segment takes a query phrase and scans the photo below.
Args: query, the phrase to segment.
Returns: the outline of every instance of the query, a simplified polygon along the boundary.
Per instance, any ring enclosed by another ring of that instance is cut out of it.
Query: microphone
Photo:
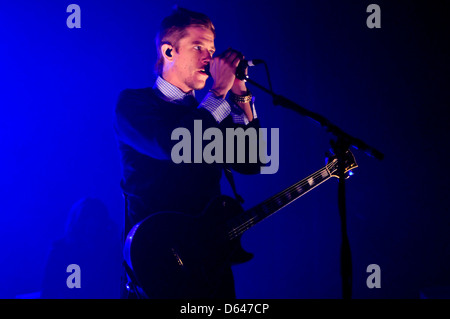
[[[264,63],[264,61],[260,59],[247,60],[243,59],[244,60],[241,60],[236,70],[236,77],[240,80],[245,80],[249,77],[245,74],[245,70],[247,67],[251,67]],[[205,66],[205,73],[210,76],[211,76],[210,71],[210,65],[208,64],[206,65]]]

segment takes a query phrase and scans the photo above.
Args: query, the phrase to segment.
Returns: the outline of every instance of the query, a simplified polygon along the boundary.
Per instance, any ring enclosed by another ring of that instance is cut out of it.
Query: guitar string
[[[312,174],[306,178],[283,191],[262,203],[256,207],[265,205],[269,207],[274,204],[274,202],[278,200],[286,194],[291,191],[295,189],[298,191],[298,186],[304,186],[311,178],[315,179],[319,174],[322,175],[323,171],[326,170],[328,171],[328,177],[321,182],[323,182],[327,179],[331,177],[331,171],[334,171],[333,165],[337,164],[333,162],[330,162],[322,169]],[[228,233],[231,239],[236,237],[242,233],[247,229],[251,227],[256,216],[255,216],[239,226],[234,228]],[[287,203],[280,207],[277,211],[287,205]],[[268,216],[261,219],[262,220]],[[316,186],[319,184],[315,185]]]
[[[269,207],[286,195],[287,193],[291,193],[294,189],[298,191],[298,186],[305,186],[311,178],[315,179],[317,177],[322,175],[323,171],[327,170],[328,174],[327,178],[331,177],[331,167],[336,163],[331,162],[322,169],[312,174],[306,178],[291,186],[258,205],[255,207],[262,206],[267,206]],[[255,216],[248,220],[244,223],[233,229],[228,233],[230,237],[234,238],[250,227],[256,217]],[[288,204],[288,203],[280,207],[280,209]],[[264,218],[260,219],[263,220]],[[250,209],[251,210],[254,208]]]
[[[263,202],[257,206],[255,207],[264,206],[268,206],[268,207],[286,195],[287,193],[291,193],[294,189],[298,191],[299,186],[303,186],[306,185],[311,178],[315,178],[319,175],[322,175],[322,173],[324,169],[314,173],[303,180],[302,180],[295,184],[289,187],[283,191],[277,194]],[[253,220],[254,218],[250,219]],[[250,209],[251,210],[255,208]]]
[[[311,178],[315,179],[319,174],[321,176],[324,170],[325,172],[326,168],[324,168],[312,174],[306,178],[293,185],[289,187],[283,191],[273,196],[273,198],[270,198],[266,201],[271,202],[272,202],[279,199],[279,198],[283,197],[288,193],[292,192],[295,188],[297,191],[299,186],[303,186],[310,183],[308,182]],[[266,202],[264,202],[260,204],[262,205]]]
[[[312,178],[316,178],[318,174],[322,175],[323,171],[326,170],[328,171],[328,175],[321,183],[328,179],[332,176],[331,171],[335,172],[334,171],[336,165],[335,161],[329,163],[322,169],[312,174],[306,178],[299,182],[295,184],[271,198],[260,204],[256,207],[265,205],[269,206],[273,204],[276,200],[278,200],[287,193],[300,186],[306,185],[306,182]],[[257,217],[255,216],[244,223],[237,227],[232,229],[228,234],[231,240],[236,237],[243,233],[246,229],[250,228],[253,223],[253,220]],[[272,213],[277,211],[287,205],[288,203],[282,206],[277,210]],[[314,186],[317,187],[320,183]],[[306,191],[312,190],[311,188]],[[262,218],[261,221],[266,217]],[[294,200],[298,198],[297,196]]]
[[[259,216],[255,216],[245,222],[234,228],[229,232],[229,237],[230,235],[231,239],[236,237],[243,233],[246,230],[251,227],[251,226],[254,222],[254,220]],[[278,194],[257,206],[258,207],[262,206],[266,206],[270,210],[272,210],[275,203],[277,201],[285,194],[289,191],[286,190],[281,193]],[[290,187],[291,191],[299,186],[303,186],[307,184],[306,182],[313,176],[311,175],[307,180],[294,185]],[[276,204],[278,205],[274,207],[279,207],[278,209],[272,212],[273,213],[277,211],[287,205],[288,203],[283,204],[285,205],[279,206],[281,204],[277,203]],[[264,216],[260,221],[261,221],[268,216]],[[297,185],[297,187],[293,186]]]
[[[272,205],[286,194],[290,192],[295,189],[298,191],[298,187],[306,185],[311,178],[315,178],[319,175],[321,175],[325,168],[311,175],[307,178],[295,184],[283,191],[262,203],[255,207],[262,206],[267,206],[269,209]],[[232,239],[243,233],[246,229],[250,228],[257,216],[253,217],[237,227],[233,228],[228,234],[231,240]],[[287,202],[285,205],[281,206],[278,210],[282,208],[288,204]],[[328,174],[327,179],[330,178],[331,174]],[[261,219],[262,221],[265,217]],[[324,179],[322,182],[326,180]],[[251,210],[254,208],[250,209]]]

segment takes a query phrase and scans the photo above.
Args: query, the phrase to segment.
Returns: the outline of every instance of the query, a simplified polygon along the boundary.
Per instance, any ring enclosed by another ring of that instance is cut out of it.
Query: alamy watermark
[[[71,29],[76,28],[81,28],[81,9],[79,5],[77,4],[71,4],[67,6],[66,11],[68,13],[72,13],[67,17],[66,22],[67,27]]]
[[[379,265],[377,264],[371,264],[367,266],[366,271],[366,272],[371,274],[366,278],[366,284],[368,288],[372,289],[373,288],[381,288],[381,269]]]
[[[366,9],[366,13],[372,13],[367,17],[366,22],[367,27],[371,29],[376,28],[378,29],[381,28],[381,7],[377,4],[369,4]],[[71,4],[66,7],[66,12],[71,14],[67,17],[66,22],[67,27],[71,29],[77,28],[81,28],[81,7],[77,4]]]
[[[180,140],[173,147],[171,151],[171,158],[173,162],[177,164],[184,163],[224,163],[231,164],[235,163],[235,157],[237,163],[245,163],[247,158],[249,163],[261,163],[265,165],[260,168],[261,174],[274,174],[278,171],[279,165],[279,128],[270,128],[270,155],[267,151],[267,129],[250,127],[244,129],[240,127],[236,128],[225,128],[225,137],[221,129],[214,127],[210,127],[203,131],[202,124],[202,120],[195,120],[194,124],[193,137],[187,128],[182,127],[174,129],[171,135],[171,140]],[[211,141],[203,147],[203,141]]]
[[[366,22],[367,27],[371,29],[376,28],[381,28],[381,9],[379,5],[375,4],[369,4],[366,10],[367,13],[372,13],[367,17]]]
[[[68,273],[72,273],[67,277],[66,282],[67,287],[71,289],[76,288],[81,288],[81,269],[79,265],[75,264],[71,264],[67,266],[66,271]]]

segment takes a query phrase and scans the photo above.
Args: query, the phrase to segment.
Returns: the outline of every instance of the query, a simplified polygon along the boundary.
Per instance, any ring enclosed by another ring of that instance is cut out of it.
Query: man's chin
[[[195,83],[194,88],[194,90],[202,90],[206,85],[206,81],[201,81],[203,82],[199,82]]]

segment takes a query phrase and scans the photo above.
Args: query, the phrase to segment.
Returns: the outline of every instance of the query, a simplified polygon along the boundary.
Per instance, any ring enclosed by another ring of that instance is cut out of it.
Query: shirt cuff
[[[227,100],[216,97],[212,92],[208,92],[202,102],[200,103],[199,108],[203,108],[210,112],[215,119],[218,123],[222,122],[231,112],[231,107]]]

